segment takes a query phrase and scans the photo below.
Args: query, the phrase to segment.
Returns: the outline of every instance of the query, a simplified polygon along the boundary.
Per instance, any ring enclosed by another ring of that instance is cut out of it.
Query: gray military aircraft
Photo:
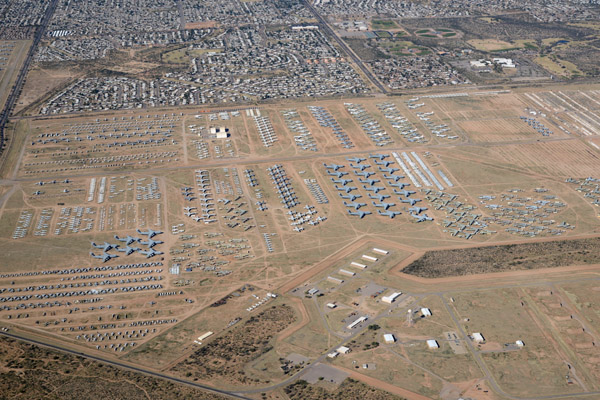
[[[379,202],[381,203],[372,202],[372,204],[376,207],[381,207],[385,210],[387,211],[389,207],[397,205],[395,203]]]
[[[128,235],[127,237],[119,237],[118,235],[114,235],[114,238],[119,241],[123,242],[127,245],[129,245],[137,241],[139,241],[139,238]]]
[[[416,193],[415,191],[401,190],[394,190],[394,193],[400,195],[407,197],[409,197],[411,195]]]
[[[344,165],[339,165],[335,164],[327,165],[326,163],[322,164],[328,169],[334,169],[332,170],[337,171],[339,169],[344,167]]]
[[[348,207],[352,207],[356,210],[360,209],[361,207],[366,206],[366,203],[358,203],[356,202],[348,203],[344,201],[344,205]]]
[[[116,251],[123,252],[127,255],[129,255],[136,251],[140,251],[142,249],[135,247],[126,246],[126,248],[120,248]]]
[[[365,215],[368,215],[372,213],[368,211],[362,211],[352,212],[349,208],[348,210],[348,214],[356,216],[359,216],[360,219],[364,218]]]
[[[401,212],[397,211],[384,211],[378,210],[379,215],[384,215],[390,217],[390,219],[392,219],[397,215],[403,214]]]
[[[155,231],[151,229],[148,229],[148,231],[144,232],[139,229],[136,230],[139,234],[148,236],[150,238],[163,233],[162,231]]]
[[[369,198],[373,199],[377,199],[381,202],[382,201],[386,198],[388,198],[391,196],[389,195],[377,194],[371,195],[373,194],[368,194]]]
[[[104,253],[105,252],[111,249],[119,247],[117,246],[119,245],[114,245],[107,242],[103,242],[105,243],[101,245],[99,245],[93,242],[91,242],[91,245],[96,248],[103,249]]]
[[[412,206],[414,206],[416,203],[421,201],[421,199],[407,198],[409,199],[402,199],[401,202],[403,203],[407,203],[411,205]]]
[[[163,252],[157,251],[153,249],[150,249],[146,251],[140,251],[139,253],[144,255],[148,258],[150,258],[154,256],[164,254]]]
[[[104,263],[105,262],[106,262],[113,258],[117,258],[118,256],[119,255],[109,254],[105,252],[104,251],[101,255],[97,255],[92,252],[90,252],[90,254],[93,258],[102,259]]]
[[[363,197],[360,195],[342,195],[340,192],[339,195],[341,198],[348,199],[351,201],[353,201],[357,199],[358,198]]]
[[[389,155],[381,154],[370,154],[369,157],[371,158],[375,158],[381,160],[385,159],[385,158],[389,157]]]
[[[423,211],[425,211],[429,208],[425,207],[420,207],[417,206],[409,208],[409,212],[417,214],[419,214]]]
[[[416,219],[417,219],[417,223],[425,221],[430,221],[434,220],[426,214],[421,215],[413,214],[409,214]]]
[[[148,246],[148,248],[151,248],[158,244],[161,244],[165,242],[161,241],[157,241],[150,239],[147,240],[149,241],[144,241],[140,240],[139,242],[140,244]]]
[[[348,161],[354,162],[358,164],[361,163],[361,162],[366,160],[365,158],[361,158],[356,157],[352,158],[347,158]]]

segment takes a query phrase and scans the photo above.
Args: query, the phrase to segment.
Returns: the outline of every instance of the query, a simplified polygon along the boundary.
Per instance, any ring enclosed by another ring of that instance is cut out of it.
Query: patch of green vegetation
[[[438,36],[431,34],[424,34],[420,35],[422,37],[435,38]]]
[[[456,33],[452,32],[448,32],[450,33],[445,33],[441,35],[444,37],[451,37],[456,36]]]
[[[394,21],[390,20],[372,20],[371,24],[373,29],[391,29],[398,28],[398,26]]]
[[[385,31],[375,31],[376,35],[381,38],[391,38],[392,36],[393,35],[389,32]]]
[[[539,48],[536,45],[530,42],[524,42],[524,47],[527,49],[536,50]]]
[[[415,32],[415,33],[419,34],[423,34],[431,31],[429,30],[431,29],[422,29]]]

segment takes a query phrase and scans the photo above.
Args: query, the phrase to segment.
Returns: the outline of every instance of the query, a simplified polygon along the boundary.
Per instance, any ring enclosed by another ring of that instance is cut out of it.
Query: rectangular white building
[[[362,269],[364,269],[368,267],[364,264],[363,264],[356,262],[351,262],[350,266],[356,267]]]
[[[387,251],[382,249],[377,248],[373,248],[372,251],[379,254],[386,255],[390,252]]]
[[[363,316],[357,319],[349,325],[347,327],[348,329],[352,329],[361,323],[367,320],[368,318],[365,316]]]
[[[389,304],[393,303],[402,293],[403,292],[395,292],[391,294],[392,295],[382,297],[382,302]]]
[[[378,260],[377,258],[372,256],[366,255],[364,255],[363,253],[362,258],[368,261],[376,262]]]
[[[485,340],[482,334],[478,332],[474,333],[472,335],[473,340],[478,343],[484,342]]]
[[[428,340],[427,341],[427,345],[429,349],[435,349],[439,348],[439,346],[436,340],[432,339]]]
[[[432,315],[432,314],[429,308],[421,308],[421,312],[424,317],[427,317]]]
[[[197,338],[197,341],[201,342],[205,339],[213,335],[213,332],[209,331],[205,333]]]
[[[385,343],[389,344],[390,343],[394,343],[396,339],[395,338],[393,334],[385,334],[383,335]]]
[[[345,346],[341,346],[335,350],[341,354],[346,354],[350,352],[350,348],[349,348]]]

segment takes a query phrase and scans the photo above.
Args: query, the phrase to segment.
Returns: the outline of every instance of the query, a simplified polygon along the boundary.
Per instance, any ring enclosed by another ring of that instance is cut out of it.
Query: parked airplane
[[[376,158],[380,160],[382,160],[388,157],[389,157],[389,155],[379,154],[370,154],[369,157],[372,158]]]
[[[122,238],[117,235],[114,235],[114,238],[119,241],[123,242],[127,245],[131,244],[137,241],[139,241],[139,238],[128,235],[127,237]]]
[[[409,197],[411,195],[416,193],[415,191],[401,190],[394,190],[394,193],[400,195],[407,197]]]
[[[198,213],[194,212],[185,212],[184,215],[188,217],[191,217],[196,215]]]
[[[429,208],[425,207],[420,207],[416,206],[409,208],[410,213],[411,212],[415,212],[413,213],[419,214],[423,211],[425,211]]]
[[[393,161],[375,161],[375,164],[379,165],[383,165],[387,168],[390,164],[393,164]]]
[[[385,187],[376,186],[372,186],[368,187],[364,185],[363,184],[363,188],[368,191],[374,191],[372,192],[377,193],[382,190],[385,190]]]
[[[338,187],[336,184],[335,188],[340,191],[346,191],[344,192],[349,193],[353,190],[355,190],[358,188],[354,187],[349,187],[351,186],[343,187]]]
[[[390,183],[389,185],[393,187],[399,187],[397,188],[402,189],[407,186],[411,186],[410,185],[409,183],[400,182],[398,183]]]
[[[118,257],[118,255],[113,254],[109,254],[105,252],[104,253],[100,255],[96,255],[92,252],[90,252],[90,254],[93,258],[102,259],[104,263],[105,262],[109,261],[110,259]]]
[[[103,245],[99,245],[93,242],[91,242],[91,245],[96,248],[103,249],[104,252],[109,251],[109,250],[115,248],[115,250],[118,246],[119,245],[114,245],[106,242],[105,241]]]
[[[417,219],[417,223],[425,221],[431,221],[434,219],[425,214],[421,215],[411,214],[409,214],[413,217]]]
[[[332,170],[337,171],[339,169],[344,167],[344,165],[339,165],[335,164],[327,165],[326,163],[322,164],[328,169],[334,169]]]
[[[162,231],[155,231],[151,229],[148,229],[148,231],[144,232],[139,229],[136,230],[139,234],[148,236],[150,238],[163,233]]]
[[[385,179],[392,180],[395,182],[396,182],[401,179],[405,177],[401,175],[388,175],[384,174],[383,176]]]
[[[447,229],[449,230],[447,231],[451,233],[451,236],[457,236],[460,231],[461,230],[455,229],[450,228],[451,229]]]
[[[153,249],[150,249],[146,251],[140,251],[139,253],[144,255],[148,258],[150,258],[156,255],[160,255],[165,253],[158,251],[157,251]]]
[[[395,203],[379,202],[381,203],[372,202],[372,204],[376,207],[382,207],[387,211],[389,207],[397,205]]]
[[[337,180],[333,178],[331,178],[331,181],[335,183],[339,183],[343,185],[344,186],[349,183],[352,182],[352,179],[341,179]]]
[[[355,175],[360,176],[364,176],[365,178],[369,178],[370,176],[375,175],[375,173],[366,171],[358,172],[359,171],[354,171]]]
[[[352,211],[348,209],[348,214],[356,216],[359,216],[360,219],[364,218],[365,215],[368,215],[372,213],[368,211],[362,211],[352,212]]]
[[[379,169],[381,172],[385,172],[393,174],[395,172],[400,170],[396,168],[394,168],[386,167],[386,168],[379,167]]]
[[[126,246],[126,248],[123,248],[115,249],[120,252],[125,252],[126,255],[129,255],[136,251],[139,251],[140,249],[141,248]]]
[[[336,172],[327,171],[328,174],[336,177],[339,178],[343,177],[344,175],[348,175],[348,172],[344,172],[340,171]]]
[[[350,163],[350,165],[352,168],[359,169],[362,171],[368,168],[372,166],[368,164],[354,164]]]
[[[198,209],[196,208],[198,207],[184,207],[184,211],[186,212],[190,212]],[[225,204],[227,204],[226,202]]]
[[[376,179],[359,179],[359,182],[363,183],[367,183],[371,186],[372,186],[376,183],[380,182],[380,180]]]
[[[355,157],[353,158],[347,158],[347,160],[355,163],[360,164],[361,162],[366,160],[365,158],[361,158]]]
[[[384,215],[390,217],[392,220],[396,215],[400,215],[402,213],[398,211],[386,211],[382,212],[381,210],[378,210],[379,215]]]
[[[157,244],[161,244],[165,242],[161,241],[157,241],[150,239],[147,240],[149,241],[144,241],[140,240],[139,243],[145,245],[146,245],[150,248],[154,247]]]
[[[378,199],[380,202],[384,200],[385,198],[389,198],[390,196],[391,195],[387,195],[377,194],[373,195],[369,194],[368,196],[372,199]]]
[[[353,201],[357,199],[358,198],[363,197],[360,195],[343,195],[340,193],[339,195],[341,198],[348,199],[351,201]]]
[[[412,206],[414,206],[416,203],[421,201],[421,199],[407,198],[409,199],[404,199],[400,201],[403,203],[408,203]]]
[[[355,203],[357,202],[348,203],[344,201],[344,205],[348,207],[352,207],[356,210],[360,209],[361,207],[366,206],[366,203]]]

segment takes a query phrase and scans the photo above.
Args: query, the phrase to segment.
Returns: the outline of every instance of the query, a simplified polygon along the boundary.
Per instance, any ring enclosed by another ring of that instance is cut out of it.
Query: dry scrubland
[[[429,251],[403,269],[402,272],[412,275],[428,278],[455,276],[496,272],[558,267],[586,264],[600,263],[600,238],[588,239],[519,244],[435,251]]]
[[[58,399],[62,400],[75,399],[131,399],[164,399],[168,398],[206,400],[215,400],[226,399],[226,397],[208,393],[182,385],[177,385],[167,381],[116,368],[71,355],[62,353],[6,338],[0,338],[0,399]]]
[[[300,380],[289,386],[284,389],[285,393],[293,400],[317,400],[321,399],[336,400],[356,399],[369,400],[402,400],[403,398],[386,392],[381,390],[372,388],[355,380],[348,378],[334,390],[328,390],[322,387],[308,384],[306,381]]]
[[[270,342],[274,335],[289,326],[296,319],[292,307],[285,305],[275,306],[247,320],[244,324],[237,327],[212,341],[194,353],[184,361],[174,366],[172,370],[189,378],[207,380],[213,380],[218,377],[236,383],[248,384],[257,380],[247,376],[244,370],[244,365],[274,348]]]

